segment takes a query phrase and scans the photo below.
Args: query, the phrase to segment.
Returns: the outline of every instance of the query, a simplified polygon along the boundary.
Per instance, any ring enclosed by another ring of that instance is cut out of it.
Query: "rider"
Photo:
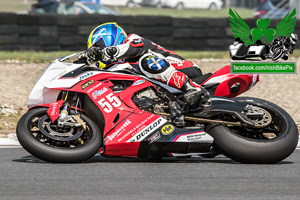
[[[195,64],[186,60],[172,51],[170,51],[156,44],[150,40],[139,36],[135,34],[131,34],[127,36],[126,32],[116,23],[105,23],[98,26],[93,30],[91,32],[88,37],[88,48],[86,52],[86,57],[89,62],[97,62],[96,65],[100,68],[105,68],[110,63],[121,59],[126,61],[139,63],[139,67],[136,69],[148,77],[158,80],[165,83],[170,86],[180,90],[185,93],[184,99],[187,104],[196,107],[200,106],[207,101],[209,94],[206,89],[195,83],[190,79],[202,75],[200,68]]]

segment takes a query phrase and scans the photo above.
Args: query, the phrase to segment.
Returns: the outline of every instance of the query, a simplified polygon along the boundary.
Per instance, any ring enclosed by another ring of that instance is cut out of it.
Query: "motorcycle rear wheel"
[[[297,127],[294,121],[290,116],[290,115],[277,105],[262,99],[247,97],[236,97],[237,100],[265,109],[272,115],[272,123],[263,129],[246,128],[242,127],[240,128],[221,125],[213,124],[209,124],[207,127],[207,131],[214,139],[215,146],[226,156],[238,162],[245,163],[270,164],[279,162],[291,155],[297,146],[299,135]]]
[[[43,160],[56,163],[74,163],[81,162],[90,158],[96,154],[99,150],[102,144],[102,138],[98,126],[90,119],[86,116],[82,114],[80,117],[86,124],[86,129],[82,129],[82,127],[74,128],[73,132],[69,130],[74,136],[78,135],[78,132],[82,132],[81,136],[74,138],[72,141],[72,137],[58,137],[53,134],[53,137],[49,130],[50,125],[53,129],[56,127],[56,122],[52,123],[50,119],[47,114],[47,108],[37,108],[35,109],[29,110],[26,114],[22,116],[18,123],[17,128],[17,136],[19,141],[23,148],[33,155]],[[46,134],[40,130],[38,122],[42,120],[48,125],[42,125],[46,131],[50,133]],[[63,129],[60,129],[61,133],[64,134]],[[48,130],[46,130],[49,123]]]
[[[284,52],[282,49],[275,49],[272,56],[272,60],[274,61],[279,59],[283,56]]]

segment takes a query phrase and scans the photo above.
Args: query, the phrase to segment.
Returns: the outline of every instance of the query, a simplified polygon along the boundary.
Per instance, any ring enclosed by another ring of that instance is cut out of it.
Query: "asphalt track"
[[[96,156],[84,163],[76,164],[54,164],[44,162],[30,155],[21,148],[0,148],[0,200],[13,200],[17,199],[28,200],[43,199],[47,200],[57,199],[62,200],[111,199],[115,200],[132,199],[235,199],[300,199],[300,150],[296,150],[289,158],[277,164],[269,165],[258,165],[240,164],[221,156],[211,159],[197,157],[186,160],[174,159],[166,159],[158,161],[140,159],[106,158]]]

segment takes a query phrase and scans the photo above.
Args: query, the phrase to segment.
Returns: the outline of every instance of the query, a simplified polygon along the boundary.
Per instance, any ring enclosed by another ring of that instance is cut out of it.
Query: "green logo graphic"
[[[261,40],[265,44],[272,43],[275,37],[290,37],[291,33],[293,33],[296,23],[296,9],[294,9],[286,14],[286,15],[275,28],[267,28],[270,24],[270,19],[257,19],[256,24],[257,28],[250,29],[249,27],[236,11],[229,9],[229,15],[230,26],[233,34],[235,38],[239,38],[243,41],[245,45],[250,45],[256,43],[257,40]]]

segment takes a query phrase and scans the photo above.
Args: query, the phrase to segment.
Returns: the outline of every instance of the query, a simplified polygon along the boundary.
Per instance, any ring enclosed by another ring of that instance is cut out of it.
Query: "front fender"
[[[63,100],[58,100],[58,101],[51,103],[46,104],[42,104],[31,107],[28,111],[33,109],[41,107],[45,107],[48,108],[47,113],[53,123],[56,119],[58,119],[60,113],[60,109],[63,103]]]
[[[53,103],[51,103],[47,111],[47,113],[53,123],[56,119],[58,119],[60,113],[60,109],[63,104],[64,101],[62,100],[58,100],[60,101],[57,101]]]
[[[58,100],[58,101],[51,103],[46,104],[42,104],[31,107],[28,111],[36,108],[44,107],[48,108],[47,113],[52,122],[53,122],[58,119],[60,113],[60,109],[62,106],[64,102],[63,100]],[[83,112],[87,113],[86,112],[80,109],[73,106],[72,105],[71,109],[74,110],[76,109],[82,112]]]

